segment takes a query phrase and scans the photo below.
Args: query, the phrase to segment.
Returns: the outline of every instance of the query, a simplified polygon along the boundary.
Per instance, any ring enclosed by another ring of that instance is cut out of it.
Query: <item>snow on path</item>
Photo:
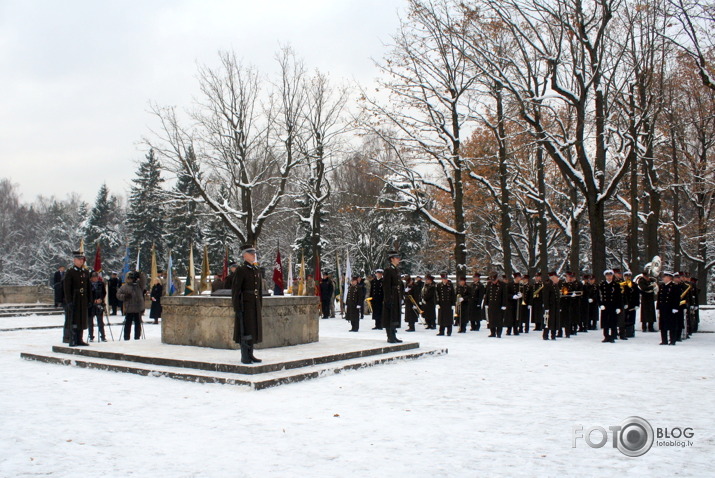
[[[715,360],[715,334],[702,334],[674,347],[658,346],[659,333],[637,333],[635,340],[602,345],[600,331],[579,334],[575,338],[544,342],[538,333],[490,340],[485,331],[441,337],[419,327],[416,333],[401,332],[397,335],[431,346],[449,347],[449,355],[375,367],[261,391],[232,386],[188,383],[174,380],[50,365],[19,359],[20,351],[47,350],[59,341],[60,329],[0,332],[0,476],[105,477],[223,477],[308,476],[315,477],[372,476],[448,477],[468,476],[603,476],[619,472],[637,476],[715,476],[710,462],[715,453]],[[615,426],[631,415],[644,417],[655,427],[694,427],[693,448],[654,447],[642,457],[628,458],[609,446],[592,450],[582,441],[572,449],[572,426]],[[372,320],[362,320],[360,334],[348,334],[348,324],[339,318],[320,321],[322,336],[381,339],[381,331],[371,331]],[[707,311],[703,320],[703,329],[715,330],[715,311]],[[157,337],[160,327],[146,324],[147,337]]]

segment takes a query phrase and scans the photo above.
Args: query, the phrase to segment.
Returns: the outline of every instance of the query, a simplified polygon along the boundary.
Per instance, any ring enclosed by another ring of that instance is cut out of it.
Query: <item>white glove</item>
[[[546,315],[547,314],[549,313],[549,309],[545,309],[544,311]]]
[[[698,306],[694,306],[694,310],[699,310],[699,307]]]
[[[357,308],[359,311],[362,307],[363,306],[357,306]]]
[[[619,314],[621,313],[621,309],[616,309],[616,313]]]
[[[460,303],[464,301],[464,298],[460,297],[458,300],[459,304]]]
[[[485,310],[488,310],[489,308],[488,304],[487,306],[486,304],[484,307]]]
[[[672,311],[675,315],[676,314],[680,311],[677,309],[672,309]]]
[[[506,306],[502,306],[501,309],[501,310],[505,310],[508,308]]]
[[[604,305],[601,305],[600,308],[600,310],[604,311],[606,308]]]
[[[516,298],[522,298],[523,296],[523,295],[520,291],[517,295],[516,293]]]
[[[639,306],[635,306],[634,309],[634,310],[638,310],[639,308]]]
[[[436,305],[436,307],[439,311],[440,308],[440,305],[438,305],[440,304]]]
[[[528,309],[531,310],[532,308],[531,304],[530,306],[529,304]]]
[[[589,303],[593,303],[593,299],[591,298],[589,298],[588,301]]]
[[[408,286],[405,290],[406,293],[410,291],[412,289],[409,287]]]
[[[517,299],[519,298],[518,294],[516,294],[512,296],[512,299]]]

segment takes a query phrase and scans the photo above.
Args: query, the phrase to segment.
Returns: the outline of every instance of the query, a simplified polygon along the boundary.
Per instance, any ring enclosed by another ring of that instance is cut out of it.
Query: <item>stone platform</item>
[[[237,351],[188,346],[174,346],[161,343],[156,339],[136,341],[99,343],[86,347],[53,346],[51,353],[21,353],[22,358],[50,363],[168,378],[205,383],[217,383],[249,386],[254,389],[261,389],[385,363],[447,353],[447,349],[421,349],[419,343],[388,344],[383,341],[339,338],[323,338],[320,342],[264,350],[257,354],[264,362],[260,364],[246,365],[240,363],[240,355]]]
[[[167,344],[186,345],[224,349],[237,349],[241,346],[233,341],[234,331],[234,313],[230,297],[202,295],[204,296],[174,296],[162,298],[163,311],[161,324],[162,332],[162,341]],[[317,342],[319,338],[319,298],[311,296],[268,296],[263,298],[263,342],[256,345],[256,349],[279,347]]]

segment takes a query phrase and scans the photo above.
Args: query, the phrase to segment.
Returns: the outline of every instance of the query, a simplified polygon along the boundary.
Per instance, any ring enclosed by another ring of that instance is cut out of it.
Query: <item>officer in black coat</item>
[[[262,297],[263,293],[261,272],[256,259],[256,249],[251,245],[243,245],[241,249],[244,262],[241,266],[236,268],[232,281],[232,301],[236,317],[234,327],[234,342],[241,344],[241,362],[245,364],[258,363],[262,362],[254,356],[254,345],[262,342]]]
[[[425,286],[422,288],[421,307],[426,324],[426,329],[436,329],[436,287],[433,276],[428,273],[425,277]]]
[[[550,335],[551,340],[556,340],[557,336],[557,331],[561,331],[561,311],[562,307],[561,300],[561,282],[556,271],[548,272],[548,280],[544,281],[544,285],[540,293],[542,300],[544,312],[544,318],[542,339],[548,340]]]
[[[542,281],[542,276],[540,272],[537,272],[534,277],[534,282],[532,286],[531,301],[532,313],[532,321],[535,325],[534,331],[540,331],[543,329],[544,317],[544,306],[542,293],[544,284]]]
[[[371,281],[370,288],[370,300],[372,311],[372,315],[375,325],[372,330],[382,330],[382,317],[384,298],[383,280],[384,269],[377,269],[375,272],[375,278]]]
[[[330,315],[330,309],[331,303],[334,299],[334,285],[328,273],[325,272],[321,281],[319,285],[321,305],[323,319],[328,319]]]
[[[383,283],[384,300],[382,311],[382,326],[386,329],[387,339],[388,343],[400,343],[403,341],[396,337],[396,329],[400,327],[401,323],[401,308],[402,302],[403,286],[399,269],[399,264],[401,260],[400,254],[396,251],[388,251],[388,257],[389,263],[384,272]]]
[[[455,314],[458,321],[459,328],[458,333],[466,333],[466,327],[469,322],[469,308],[472,300],[471,293],[471,288],[466,281],[466,277],[462,276],[458,280],[457,286],[455,292],[456,294],[455,307],[459,314]]]
[[[490,333],[489,337],[496,337],[501,338],[504,321],[504,314],[507,309],[508,295],[507,284],[499,279],[498,274],[494,273],[489,276],[490,280],[486,286],[485,293],[484,303],[487,315],[488,325],[490,329]]]
[[[469,320],[471,326],[469,330],[476,331],[480,330],[481,322],[483,319],[483,303],[485,291],[485,287],[481,282],[481,278],[479,273],[474,273],[472,282],[470,285],[470,299],[468,308]]]
[[[604,336],[603,343],[614,343],[617,336],[617,328],[619,317],[623,308],[623,301],[621,287],[614,279],[614,274],[613,270],[606,270],[604,273],[605,278],[598,286],[602,325]]]
[[[79,251],[75,251],[73,260],[74,264],[66,273],[63,282],[64,295],[66,316],[65,315],[64,337],[64,341],[71,346],[87,346],[88,344],[82,340],[83,331],[88,328],[88,317],[90,294],[89,270],[85,266],[85,254]]]
[[[454,317],[453,308],[456,298],[455,289],[452,283],[448,278],[447,272],[441,274],[441,281],[436,286],[436,299],[438,311],[439,336],[444,336],[446,331],[448,336],[451,336]]]
[[[345,319],[351,322],[351,328],[349,332],[359,332],[360,312],[362,305],[358,283],[359,278],[356,274],[351,277],[351,282],[348,287],[347,294],[345,315]]]
[[[659,313],[659,327],[661,335],[661,341],[660,345],[675,345],[678,338],[678,334],[677,320],[679,311],[680,293],[680,287],[673,282],[673,274],[666,271],[663,275],[663,282],[659,288],[656,307]],[[668,339],[668,334],[670,334],[670,342]]]

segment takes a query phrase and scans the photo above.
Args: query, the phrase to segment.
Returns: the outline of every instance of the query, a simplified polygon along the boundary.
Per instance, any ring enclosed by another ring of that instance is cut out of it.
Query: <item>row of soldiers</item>
[[[584,274],[580,281],[573,272],[567,272],[562,279],[556,272],[549,273],[545,281],[539,272],[533,278],[516,272],[511,280],[492,272],[484,285],[479,274],[474,274],[472,282],[468,284],[466,277],[458,277],[456,287],[445,272],[437,280],[429,274],[424,278],[404,276],[400,287],[404,305],[404,320],[408,325],[407,332],[413,331],[421,315],[427,329],[439,329],[438,335],[451,335],[454,327],[458,327],[458,333],[480,330],[482,320],[487,320],[491,337],[501,337],[506,328],[506,335],[516,335],[529,332],[533,323],[535,331],[541,331],[544,340],[575,336],[579,333],[597,329],[600,317],[604,336],[603,342],[613,342],[635,336],[637,312],[640,308],[640,321],[643,332],[655,332],[656,308],[659,313],[662,344],[674,344],[683,334],[687,337],[698,328],[699,317],[697,280],[683,273],[664,273],[661,283],[646,270],[634,278],[631,272],[614,269],[604,271],[604,277],[600,282],[593,274]],[[373,314],[376,329],[382,329],[383,272],[380,268],[370,282],[367,305]],[[351,301],[361,313],[362,303],[357,296]],[[353,321],[353,332],[358,329]]]

